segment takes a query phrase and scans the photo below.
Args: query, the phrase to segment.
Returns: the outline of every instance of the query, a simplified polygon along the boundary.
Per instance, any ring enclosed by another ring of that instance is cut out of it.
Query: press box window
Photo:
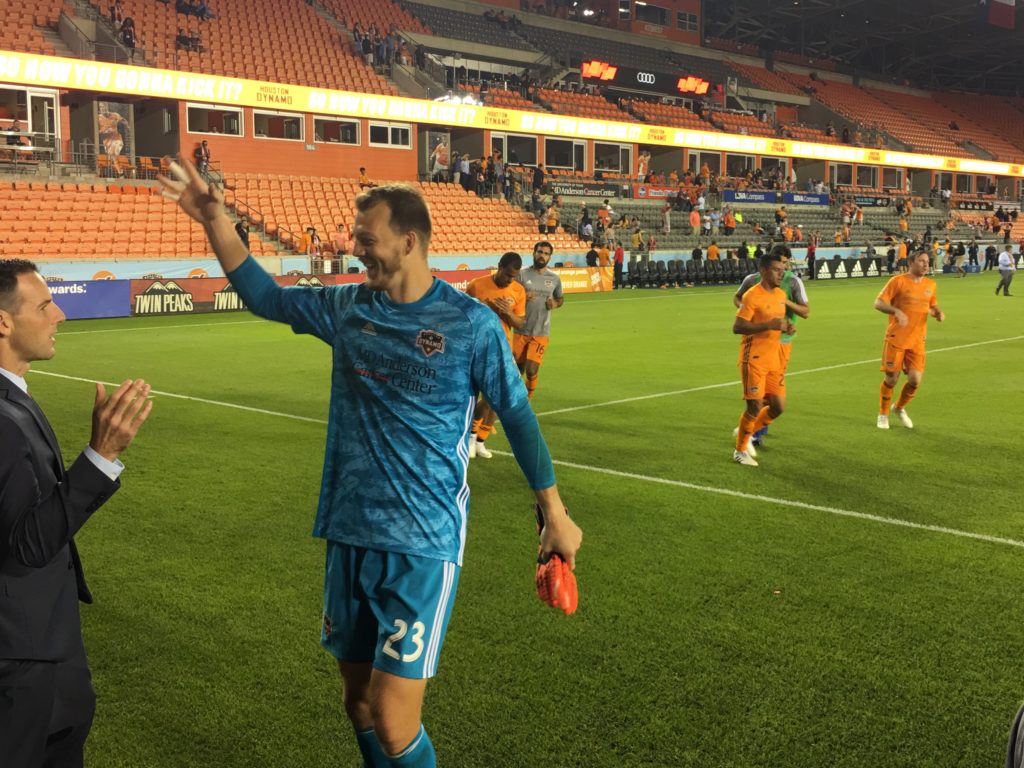
[[[290,113],[263,112],[253,111],[254,133],[255,137],[299,141],[304,140],[304,131],[303,116]]]
[[[376,146],[411,147],[410,130],[408,124],[370,123],[369,128],[369,145]]]
[[[217,134],[233,136],[242,136],[242,113],[241,109],[224,108],[209,106],[187,106],[187,127],[189,133],[210,134]]]
[[[358,122],[314,118],[314,141],[317,142],[356,145],[360,144],[359,133],[359,126]]]
[[[636,20],[661,26],[666,26],[670,24],[671,14],[667,9],[647,3],[637,3],[635,7],[635,12]]]
[[[681,11],[677,11],[677,28],[684,31],[693,32],[699,31],[698,29],[697,16],[692,14]]]

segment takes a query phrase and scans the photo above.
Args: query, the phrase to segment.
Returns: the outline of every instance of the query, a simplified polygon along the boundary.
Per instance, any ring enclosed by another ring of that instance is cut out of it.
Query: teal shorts
[[[357,663],[372,662],[375,668],[401,677],[418,679],[434,677],[451,613],[461,568],[455,563],[424,557],[369,549],[328,541],[326,548],[324,607],[321,645],[339,660]]]

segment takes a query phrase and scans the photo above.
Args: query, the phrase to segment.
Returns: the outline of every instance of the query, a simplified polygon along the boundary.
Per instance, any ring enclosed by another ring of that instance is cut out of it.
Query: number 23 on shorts
[[[420,621],[413,622],[411,629],[405,620],[395,619],[391,622],[398,630],[387,637],[381,652],[398,661],[405,663],[411,663],[417,661],[421,656],[424,650],[424,643],[423,638],[425,631],[425,625]]]

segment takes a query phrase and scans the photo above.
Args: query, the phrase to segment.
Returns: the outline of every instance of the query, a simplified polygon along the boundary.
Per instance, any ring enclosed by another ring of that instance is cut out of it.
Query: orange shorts
[[[522,366],[528,361],[535,362],[538,366],[542,363],[548,342],[549,337],[543,336],[529,336],[521,334],[514,334],[513,339],[513,355],[518,365]]]
[[[747,363],[741,363],[740,368],[744,400],[760,400],[767,396],[773,396],[785,397],[786,391],[784,377],[785,369],[777,369],[771,370]]]
[[[911,369],[923,372],[925,368],[925,348],[923,344],[912,348],[896,348],[886,341],[883,347],[883,353],[880,370],[887,373],[906,373]]]
[[[781,369],[783,373],[788,369],[788,365],[790,358],[792,347],[792,343],[784,343],[780,345],[780,359]]]

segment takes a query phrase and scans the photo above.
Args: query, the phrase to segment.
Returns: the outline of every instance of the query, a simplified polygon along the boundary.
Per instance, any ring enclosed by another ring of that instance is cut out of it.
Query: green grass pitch
[[[498,456],[471,464],[472,509],[465,568],[438,675],[428,688],[424,719],[445,768],[820,766],[989,766],[1001,764],[1010,719],[1024,695],[1019,587],[1024,569],[1024,521],[1020,514],[1020,396],[1024,373],[1024,299],[993,297],[996,277],[971,275],[968,279],[937,278],[946,323],[930,322],[927,373],[911,412],[916,429],[875,429],[883,316],[871,308],[880,280],[809,283],[812,318],[800,323],[790,368],[788,411],[773,427],[757,469],[733,465],[731,432],[741,412],[730,287],[573,296],[554,314],[552,339],[534,405],[555,458],[561,492],[586,533],[577,568],[581,591],[580,612],[568,619],[543,606],[534,594],[531,496],[500,432],[491,442]],[[152,416],[127,454],[123,489],[85,526],[78,539],[96,603],[83,609],[83,625],[100,702],[86,761],[94,768],[188,766],[301,768],[359,765],[356,747],[343,717],[336,668],[319,646],[323,544],[310,536],[320,478],[329,387],[329,352],[321,342],[242,314],[66,323],[55,360],[36,365],[29,379],[71,459],[88,438],[92,381],[144,376],[158,392]]]

